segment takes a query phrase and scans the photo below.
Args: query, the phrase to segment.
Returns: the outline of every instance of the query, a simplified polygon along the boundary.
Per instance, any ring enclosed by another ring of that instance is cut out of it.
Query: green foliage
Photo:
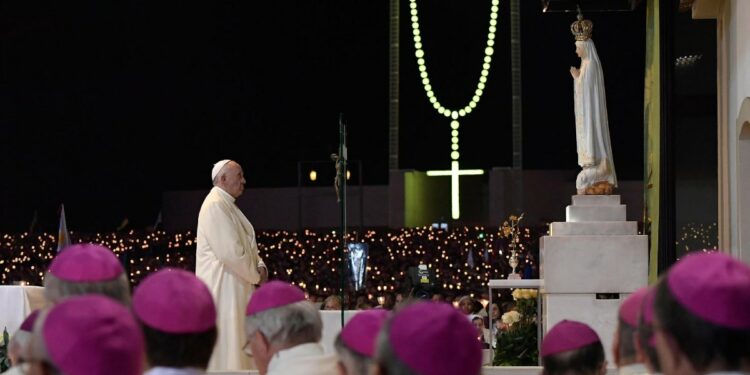
[[[9,341],[10,338],[6,328],[4,328],[2,336],[2,342],[0,342],[0,372],[3,372],[10,368],[10,360],[8,357]]]
[[[494,357],[493,366],[534,366],[538,365],[538,361],[537,310],[537,302],[536,298],[524,298],[516,300],[516,306],[517,310],[521,315],[521,320],[509,326],[500,336],[497,341],[497,346]]]

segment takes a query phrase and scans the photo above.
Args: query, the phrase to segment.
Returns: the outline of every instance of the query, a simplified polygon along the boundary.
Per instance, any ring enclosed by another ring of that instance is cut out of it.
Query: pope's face
[[[222,177],[222,188],[226,190],[229,194],[235,198],[238,198],[244,192],[244,186],[246,182],[242,168],[238,163],[231,161],[225,167],[226,171]]]

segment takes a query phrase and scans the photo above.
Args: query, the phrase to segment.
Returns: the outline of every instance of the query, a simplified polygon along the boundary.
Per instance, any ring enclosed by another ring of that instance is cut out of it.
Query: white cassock
[[[284,350],[280,351],[273,356],[269,364],[267,375],[339,375],[336,356],[331,354],[326,355],[322,345],[318,343],[307,343]]]
[[[198,220],[196,260],[196,276],[206,283],[214,298],[217,310],[217,323],[218,335],[216,345],[208,367],[208,371],[237,370],[252,369],[254,363],[242,350],[246,340],[244,320],[246,307],[255,285],[261,281],[258,267],[265,267],[259,255],[253,226],[237,206],[233,197],[219,187],[213,187],[205,199],[201,207]]]
[[[607,113],[605,89],[602,67],[593,41],[589,40],[576,42],[583,50],[579,77],[574,79],[574,102],[578,163],[583,169],[577,177],[576,186],[577,190],[583,190],[599,182],[605,181],[617,187],[617,181],[612,154]]]

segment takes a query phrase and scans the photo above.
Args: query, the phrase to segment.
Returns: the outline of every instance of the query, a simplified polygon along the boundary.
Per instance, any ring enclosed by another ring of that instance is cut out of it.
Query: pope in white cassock
[[[209,371],[252,369],[252,360],[245,355],[242,349],[246,338],[244,332],[245,309],[255,286],[266,281],[268,272],[259,255],[253,226],[234,202],[243,193],[245,182],[242,167],[232,160],[222,160],[214,165],[212,172],[213,187],[202,204],[198,219],[196,261],[196,276],[206,283],[214,298],[217,311],[217,323],[218,335],[216,345],[208,367]]]

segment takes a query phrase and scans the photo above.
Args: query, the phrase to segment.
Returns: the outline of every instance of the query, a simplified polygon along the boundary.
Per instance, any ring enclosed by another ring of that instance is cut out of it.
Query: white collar
[[[270,372],[283,363],[297,358],[317,356],[324,356],[324,349],[322,345],[318,343],[307,343],[299,345],[287,349],[281,350],[274,355],[269,364],[268,371]]]
[[[218,186],[214,186],[212,190],[218,191],[219,193],[223,198],[228,200],[233,203],[235,202],[235,198],[232,196],[227,192],[225,190]]]
[[[157,366],[153,367],[144,373],[144,375],[201,375],[206,373],[204,371],[196,368],[181,368],[163,367]]]
[[[635,363],[623,366],[618,369],[618,375],[630,375],[645,374],[649,374],[649,372],[645,365],[641,363]]]

